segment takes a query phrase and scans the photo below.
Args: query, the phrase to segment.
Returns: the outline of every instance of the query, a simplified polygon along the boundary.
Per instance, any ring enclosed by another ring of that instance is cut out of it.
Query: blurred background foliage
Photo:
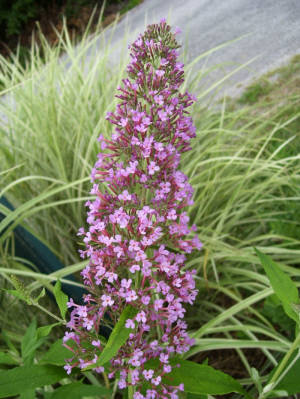
[[[83,33],[93,14],[93,20],[92,25],[98,23],[100,14],[103,21],[103,25],[107,25],[113,21],[117,15],[121,15],[141,3],[141,0],[39,0],[0,0],[0,54],[7,55],[18,46],[25,58],[31,43],[32,36],[39,27],[43,33],[47,38],[50,44],[57,44],[57,35],[54,30],[61,32],[63,25],[63,17],[67,18],[67,27],[71,35],[79,35]],[[103,14],[100,13],[103,8]]]

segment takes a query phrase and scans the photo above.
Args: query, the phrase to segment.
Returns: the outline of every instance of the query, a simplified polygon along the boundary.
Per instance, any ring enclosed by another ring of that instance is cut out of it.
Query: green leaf
[[[58,280],[55,285],[54,288],[54,295],[57,303],[59,307],[62,318],[65,319],[66,311],[67,313],[67,308],[68,296],[65,294],[63,292],[61,288],[61,284],[60,280]]]
[[[18,277],[13,274],[11,274],[10,277],[11,283],[14,285],[15,289],[10,291],[15,291],[15,294],[12,294],[18,297],[18,293],[19,294],[19,298],[25,300],[30,306],[32,303],[32,302],[29,290],[28,289],[25,285]]]
[[[79,382],[75,382],[62,386],[57,389],[51,394],[50,399],[80,399],[87,396],[100,396],[104,395],[111,394],[111,390],[101,386],[89,385],[85,385]]]
[[[51,331],[53,327],[62,324],[58,322],[53,324],[44,326],[37,329],[37,337],[38,339],[43,337],[47,337]]]
[[[169,385],[177,386],[182,383],[184,384],[184,391],[189,393],[203,395],[220,395],[235,392],[245,394],[245,392],[240,383],[230,376],[209,366],[186,360],[176,359],[172,359],[170,362],[173,368],[171,372],[163,377],[163,382]],[[155,368],[158,364],[158,360],[154,360],[146,363],[145,367],[148,369],[151,368]]]
[[[14,353],[15,353],[17,357],[19,357],[19,353],[17,349],[12,342],[4,330],[2,330],[1,335],[1,336],[9,349]]]
[[[19,399],[35,399],[36,397],[35,393],[35,389],[28,389],[30,390],[25,390],[24,393],[23,391],[19,397]]]
[[[44,287],[42,290],[35,300],[37,303],[39,300],[40,299],[46,295],[46,291]]]
[[[282,271],[278,264],[276,263],[268,256],[255,249],[256,252],[267,275],[269,279],[271,285],[275,293],[283,305],[283,307],[287,315],[298,323],[300,322],[299,315],[293,308],[293,305],[299,304],[299,300],[298,291],[297,287],[288,275]]]
[[[6,289],[5,291],[19,299],[24,301],[29,305],[33,304],[32,303],[24,294],[17,290]]]
[[[122,313],[119,319],[110,335],[106,345],[96,363],[85,368],[84,370],[88,370],[93,368],[97,366],[102,366],[110,360],[110,359],[116,355],[119,349],[127,340],[129,336],[132,331],[130,328],[126,328],[125,325],[127,319],[132,319],[137,313],[139,311],[131,306],[127,306]]]
[[[199,394],[188,393],[187,395],[187,399],[207,399],[207,395],[203,395]]]
[[[17,367],[10,370],[0,370],[0,398],[4,398],[15,395],[20,394],[25,391],[46,385],[50,385],[59,381],[66,376],[65,371],[61,367],[57,367],[48,365],[40,366],[42,365],[35,365],[31,366],[27,366]]]
[[[37,326],[36,319],[33,319],[31,323],[27,329],[21,343],[21,352],[23,361],[25,361],[28,357],[34,353],[35,349],[39,346],[37,342],[37,338],[36,331]]]
[[[65,365],[65,359],[67,359],[73,357],[73,353],[62,345],[62,339],[60,339],[55,342],[40,360],[41,365],[42,364],[49,364],[54,365],[61,366]]]
[[[288,392],[288,395],[292,395],[300,393],[300,381],[299,377],[300,373],[300,358],[299,358],[290,369],[287,373],[278,384],[275,389],[277,391],[284,391]],[[289,364],[290,363],[295,356],[289,360]],[[275,371],[276,369],[270,374],[272,375]],[[274,397],[275,396],[271,394],[270,397]]]
[[[277,326],[283,331],[288,333],[294,330],[295,325],[295,321],[288,316],[285,311],[281,302],[276,294],[272,294],[265,299],[262,311],[263,316],[266,316],[271,322]]]
[[[0,352],[0,364],[13,365],[17,365],[18,363],[18,361],[13,358],[10,354],[2,352]]]

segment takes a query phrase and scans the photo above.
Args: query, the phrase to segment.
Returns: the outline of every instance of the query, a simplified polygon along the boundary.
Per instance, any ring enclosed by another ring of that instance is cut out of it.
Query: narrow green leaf
[[[36,389],[31,389],[23,391],[19,397],[19,399],[36,399],[35,390]]]
[[[131,306],[127,306],[122,313],[119,319],[110,335],[106,345],[100,356],[95,364],[89,366],[83,370],[88,370],[93,368],[96,366],[102,366],[110,360],[110,359],[116,355],[119,349],[127,340],[129,336],[132,331],[130,328],[126,328],[125,325],[127,319],[132,319],[137,313],[139,311]]]
[[[17,357],[19,357],[19,353],[17,349],[4,330],[2,330],[1,334],[1,338],[3,339],[7,346],[12,352],[16,354]]]
[[[106,388],[101,386],[89,385],[85,385],[79,382],[69,384],[65,385],[58,388],[51,394],[50,399],[80,399],[87,396],[101,396],[111,394],[111,391]]]
[[[17,367],[10,370],[0,370],[0,398],[4,398],[15,395],[20,394],[25,391],[46,385],[50,385],[59,381],[66,376],[65,371],[61,367],[57,367],[48,365],[40,366],[42,365],[35,365],[26,367],[28,366]]]
[[[2,352],[0,352],[0,364],[12,365],[16,365],[18,364],[17,360],[14,359],[10,354]]]
[[[23,361],[29,356],[33,353],[36,348],[37,341],[37,337],[36,333],[37,327],[36,319],[33,319],[31,323],[27,329],[21,343],[21,352]]]
[[[270,257],[260,252],[259,250],[255,249],[256,252],[267,275],[269,279],[271,285],[275,293],[283,305],[283,307],[287,315],[294,320],[299,324],[299,314],[295,311],[293,306],[299,304],[299,299],[298,290],[295,284],[287,274],[283,272],[277,263],[273,261]]]
[[[14,286],[15,287],[15,291],[19,293],[20,297],[20,299],[21,299],[25,300],[30,306],[32,303],[32,302],[29,290],[27,288],[24,283],[20,280],[13,274],[11,274],[10,277],[11,282]]]
[[[58,280],[55,285],[54,288],[54,295],[57,303],[59,307],[62,318],[65,319],[66,311],[67,313],[67,308],[68,296],[65,294],[63,292],[61,288],[61,284],[60,280]]]
[[[6,289],[5,291],[19,299],[24,301],[29,305],[33,304],[31,303],[33,302],[29,301],[27,297],[20,292],[16,290]]]
[[[73,353],[62,345],[62,339],[59,339],[54,343],[40,360],[40,364],[47,364],[59,366],[63,366],[65,363],[65,359],[71,358],[73,355]]]
[[[209,366],[186,360],[176,359],[172,359],[170,362],[173,368],[170,374],[166,374],[163,379],[163,382],[167,384],[177,386],[182,383],[184,384],[184,391],[190,393],[200,395],[220,395],[235,392],[245,394],[245,392],[240,383],[230,376]],[[151,368],[155,368],[159,361],[155,359],[154,361],[148,362],[145,365],[147,369]]]
[[[275,392],[278,391],[285,391],[289,394],[287,395],[292,395],[300,393],[300,381],[299,377],[300,373],[300,357],[293,365],[278,384],[275,389],[274,394],[274,396],[272,392],[269,397],[276,397]],[[297,354],[296,352],[289,360],[288,364],[285,366],[288,367],[291,362],[295,357]],[[270,377],[272,376],[278,367],[278,366],[270,373]]]
[[[44,287],[42,290],[35,300],[37,303],[39,300],[40,299],[46,295],[46,291]]]
[[[37,337],[38,339],[43,337],[47,337],[51,331],[54,327],[61,324],[61,323],[58,322],[53,324],[41,327],[40,326],[37,330]]]

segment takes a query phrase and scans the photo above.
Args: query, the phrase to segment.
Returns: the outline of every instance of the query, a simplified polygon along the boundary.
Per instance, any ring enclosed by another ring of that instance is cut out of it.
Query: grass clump
[[[240,104],[252,104],[256,103],[259,99],[260,97],[265,96],[271,91],[271,86],[268,82],[260,81],[258,82],[253,84],[247,88],[246,89],[241,96],[239,100]]]

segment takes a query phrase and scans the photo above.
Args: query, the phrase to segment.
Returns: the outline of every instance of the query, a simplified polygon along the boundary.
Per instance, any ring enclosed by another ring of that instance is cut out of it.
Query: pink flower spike
[[[193,190],[186,176],[180,169],[182,155],[191,149],[196,132],[189,109],[195,100],[194,96],[184,90],[184,65],[178,61],[178,43],[170,27],[164,18],[159,24],[149,25],[145,33],[138,36],[130,47],[131,60],[127,68],[128,76],[124,77],[117,90],[117,103],[114,111],[108,113],[106,119],[110,125],[104,132],[111,132],[111,137],[99,135],[100,150],[91,172],[91,196],[86,202],[87,211],[86,226],[80,228],[78,234],[82,239],[84,245],[79,251],[81,258],[87,261],[81,275],[88,293],[84,295],[83,303],[77,304],[69,299],[70,316],[63,342],[72,352],[72,358],[66,360],[65,370],[69,375],[74,367],[82,369],[91,365],[97,373],[104,372],[104,367],[97,367],[97,362],[104,350],[99,339],[107,327],[112,330],[115,324],[128,312],[123,327],[128,334],[128,338],[108,362],[106,371],[109,379],[118,378],[118,389],[133,388],[135,399],[177,399],[184,385],[174,386],[168,376],[172,370],[174,357],[186,353],[194,343],[187,333],[187,324],[183,319],[186,312],[186,306],[194,303],[197,293],[195,278],[196,271],[189,269],[185,255],[202,248],[202,244],[195,234],[197,226],[190,227],[188,209],[193,203]],[[145,366],[155,359],[159,360],[155,368],[147,370]],[[143,388],[146,381],[151,389]]]

